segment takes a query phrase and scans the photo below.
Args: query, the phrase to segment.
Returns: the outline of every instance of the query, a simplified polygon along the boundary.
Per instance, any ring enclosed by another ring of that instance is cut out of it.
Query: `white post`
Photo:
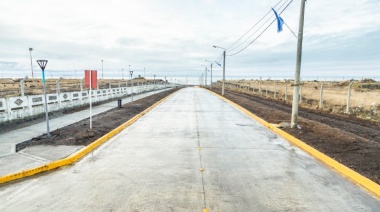
[[[56,82],[56,94],[57,96],[59,110],[61,108],[60,93],[60,80],[59,78]]]
[[[261,79],[260,77],[259,84],[259,95],[262,95],[262,90],[261,85],[262,81],[261,83]]]
[[[21,96],[25,96],[25,82],[23,78],[20,82],[21,92]]]
[[[303,103],[302,102],[302,84],[300,81],[299,88],[299,104]]]
[[[350,112],[350,106],[351,92],[352,84],[353,86],[354,82],[353,80],[352,82],[350,82],[348,90],[347,105],[346,109],[346,113],[349,114]]]
[[[304,21],[305,5],[306,0],[301,0],[300,13],[299,26],[298,39],[297,48],[297,52],[296,56],[297,56],[294,82],[293,99],[292,105],[291,124],[291,128],[297,128],[298,120],[298,112],[299,98],[300,80],[301,60],[302,56],[302,52],[303,34]]]
[[[287,93],[288,89],[288,82],[289,81],[285,80],[285,101],[289,100],[288,99],[288,95]]]
[[[89,97],[90,103],[90,129],[92,129],[92,70],[90,70],[90,93],[89,91],[90,99]]]
[[[276,99],[277,89],[277,81],[275,81],[274,95],[274,99]]]
[[[83,91],[83,79],[80,79],[80,88],[82,94]]]
[[[320,88],[320,97],[319,108],[322,109],[323,107],[323,88],[324,82],[322,82]]]
[[[223,77],[222,92],[222,96],[224,96],[225,88],[225,64],[226,54],[226,50],[224,50],[223,55]]]

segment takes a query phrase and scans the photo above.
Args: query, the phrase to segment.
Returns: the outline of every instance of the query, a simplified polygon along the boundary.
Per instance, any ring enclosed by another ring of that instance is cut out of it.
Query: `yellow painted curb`
[[[274,132],[280,136],[285,139],[293,145],[298,147],[309,154],[329,167],[335,170],[342,175],[346,177],[358,185],[361,186],[374,194],[378,197],[380,197],[380,185],[363,176],[356,172],[333,159],[319,151],[310,146],[298,139],[284,131],[276,127],[276,125],[271,124],[253,114],[246,109],[222,96],[211,91],[207,90],[208,91],[223,100],[227,102],[245,114],[257,121],[264,126]]]
[[[138,114],[123,124],[119,126],[105,135],[88,145],[80,150],[65,158],[48,163],[44,165],[33,168],[27,169],[19,172],[6,175],[0,177],[0,184],[27,177],[43,172],[58,168],[63,166],[72,164],[74,163],[93,150],[98,147],[105,142],[121,131],[135,122],[144,115],[153,109],[176,93],[177,91],[164,98],[154,104],[142,112]]]

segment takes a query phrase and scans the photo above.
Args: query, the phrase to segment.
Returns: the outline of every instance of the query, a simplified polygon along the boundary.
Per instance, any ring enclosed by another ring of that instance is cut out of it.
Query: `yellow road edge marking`
[[[0,184],[12,181],[30,176],[43,172],[55,169],[64,166],[69,165],[74,163],[90,152],[92,151],[121,131],[135,122],[140,118],[156,107],[175,94],[177,91],[160,100],[151,106],[124,123],[90,144],[76,152],[65,158],[59,160],[53,161],[43,165],[36,167],[20,171],[20,172],[13,173],[2,176],[0,176]]]
[[[207,90],[208,91],[223,100],[230,104],[245,114],[257,121],[264,126],[277,134],[289,142],[293,145],[298,147],[310,155],[329,167],[335,170],[340,174],[349,179],[356,184],[364,188],[374,194],[378,197],[380,197],[380,185],[365,177],[328,156],[321,152],[308,145],[302,141],[282,130],[260,118],[241,106],[229,100],[222,96],[211,91]]]

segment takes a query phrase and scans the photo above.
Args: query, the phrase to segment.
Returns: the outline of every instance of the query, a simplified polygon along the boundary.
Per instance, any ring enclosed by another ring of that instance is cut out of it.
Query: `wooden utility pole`
[[[298,108],[299,100],[300,80],[301,59],[302,57],[302,50],[303,34],[304,20],[305,4],[306,0],[301,0],[300,16],[299,23],[298,41],[297,48],[297,56],[296,67],[294,83],[293,99],[292,106],[291,124],[291,128],[297,128],[298,118]]]

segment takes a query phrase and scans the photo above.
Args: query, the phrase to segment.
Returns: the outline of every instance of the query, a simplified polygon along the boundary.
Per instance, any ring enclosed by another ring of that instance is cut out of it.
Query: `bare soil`
[[[170,90],[158,93],[130,103],[125,104],[120,108],[115,108],[97,115],[92,118],[92,129],[89,128],[89,118],[56,130],[51,132],[51,137],[47,137],[46,134],[21,143],[16,146],[16,152],[30,146],[41,145],[87,145],[119,126],[151,106],[155,103],[179,89],[172,89]]]
[[[292,129],[289,127],[284,127],[285,131],[332,158],[372,180],[380,185],[380,123],[363,120],[347,115],[330,114],[326,112],[303,108],[299,108],[299,123],[300,129]],[[290,126],[291,112],[291,105],[284,102],[243,93],[227,90],[224,97],[240,105],[251,112],[270,123],[282,124],[284,126]],[[213,91],[219,94],[220,89]]]

